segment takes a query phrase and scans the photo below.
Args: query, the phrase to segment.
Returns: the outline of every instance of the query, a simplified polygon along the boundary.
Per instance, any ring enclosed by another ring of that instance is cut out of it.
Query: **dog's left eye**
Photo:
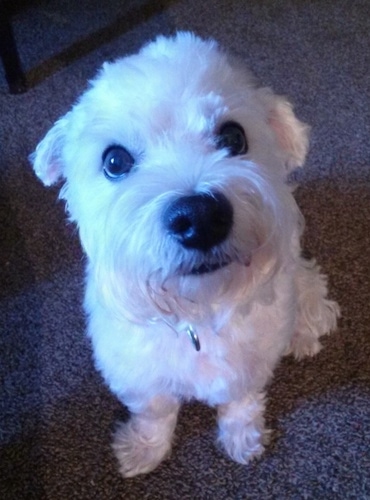
[[[235,122],[230,121],[223,124],[220,129],[217,135],[216,142],[218,148],[221,149],[226,148],[231,156],[235,156],[245,154],[248,152],[248,143],[243,128],[239,124]]]
[[[111,146],[106,149],[102,156],[103,164],[103,170],[106,177],[110,180],[118,180],[127,174],[131,170],[135,163],[135,161],[131,154],[122,146]]]

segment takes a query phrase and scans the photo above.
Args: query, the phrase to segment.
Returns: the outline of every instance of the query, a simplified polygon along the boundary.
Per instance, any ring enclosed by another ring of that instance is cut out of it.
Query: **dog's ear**
[[[63,175],[62,149],[65,141],[65,137],[69,121],[69,113],[56,122],[43,139],[38,145],[34,153],[31,154],[29,158],[36,174],[44,184],[44,185],[49,186],[57,182]]]
[[[293,111],[292,105],[284,98],[279,96],[274,96],[274,101],[273,106],[269,113],[268,122],[272,129],[277,139],[279,145],[284,154],[285,160],[285,166],[288,173],[298,167],[303,166],[308,149],[309,139],[309,131],[310,127],[297,119]]]

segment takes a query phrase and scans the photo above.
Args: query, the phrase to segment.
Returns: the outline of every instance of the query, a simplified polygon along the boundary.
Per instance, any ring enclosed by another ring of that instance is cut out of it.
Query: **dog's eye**
[[[106,177],[110,180],[119,180],[128,173],[134,165],[135,161],[131,154],[124,148],[120,146],[111,146],[104,151],[102,159],[103,161],[103,170]]]
[[[243,129],[238,123],[230,121],[223,124],[220,129],[217,135],[216,142],[219,149],[226,148],[231,156],[235,156],[245,154],[248,152],[248,143]]]

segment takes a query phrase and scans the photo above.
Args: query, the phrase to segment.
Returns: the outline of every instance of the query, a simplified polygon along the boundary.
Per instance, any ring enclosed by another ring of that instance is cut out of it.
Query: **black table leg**
[[[9,88],[10,93],[15,94],[25,92],[27,89],[26,79],[24,74],[22,68],[10,20],[10,16],[8,10],[5,5],[2,7],[0,1],[0,56],[3,63],[6,78]]]

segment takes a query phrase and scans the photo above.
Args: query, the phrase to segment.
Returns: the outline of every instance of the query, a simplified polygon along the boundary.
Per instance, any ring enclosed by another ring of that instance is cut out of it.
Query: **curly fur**
[[[282,355],[291,350],[297,358],[320,351],[319,337],[335,329],[339,310],[336,303],[327,299],[326,279],[314,262],[302,259],[300,248],[303,220],[286,180],[287,173],[303,164],[308,146],[308,127],[296,118],[290,103],[267,88],[258,86],[240,62],[230,57],[212,40],[203,40],[189,33],[179,33],[173,38],[159,37],[136,54],[105,65],[72,110],[56,123],[36,149],[32,159],[36,173],[47,186],[63,179],[60,196],[65,200],[70,219],[77,224],[82,244],[88,258],[85,305],[96,364],[111,389],[131,411],[132,419],[117,430],[114,446],[122,475],[128,476],[151,471],[169,453],[179,405],[183,399],[196,398],[218,408],[220,441],[231,458],[242,463],[262,453],[264,440],[264,389]],[[180,245],[163,226],[163,213],[176,198],[194,193],[215,193],[223,193],[233,208],[233,228],[226,239],[205,252]],[[102,173],[102,153],[111,144],[124,146],[136,158],[133,170],[118,182],[109,181]],[[231,120],[240,123],[246,134],[250,148],[246,154],[230,157],[227,150],[217,148],[215,134],[220,124]],[[201,350],[196,352],[188,334],[190,326],[200,338]],[[191,272],[205,263],[220,268],[214,271],[198,275]]]

